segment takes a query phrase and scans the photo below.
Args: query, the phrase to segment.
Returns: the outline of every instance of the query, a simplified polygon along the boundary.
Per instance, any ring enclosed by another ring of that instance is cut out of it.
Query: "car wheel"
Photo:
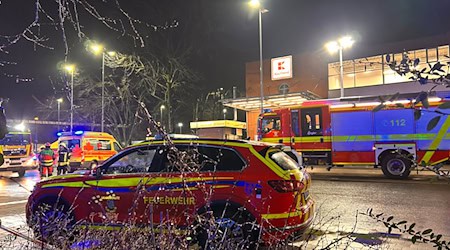
[[[200,223],[198,228],[197,237],[198,243],[201,249],[254,249],[258,243],[260,228],[253,216],[246,211],[241,211],[237,209],[228,208],[224,213],[224,208],[218,209],[216,208],[209,212],[203,214],[205,220]]]
[[[381,163],[382,170],[384,175],[389,178],[398,179],[404,179],[408,177],[411,171],[411,161],[405,157],[406,156],[399,154],[394,153],[386,155],[382,160]]]
[[[48,200],[49,201],[43,201],[38,204],[33,211],[32,218],[32,227],[34,234],[36,238],[49,243],[55,245],[67,244],[73,233],[74,218],[70,210],[68,205],[62,202],[56,202]]]

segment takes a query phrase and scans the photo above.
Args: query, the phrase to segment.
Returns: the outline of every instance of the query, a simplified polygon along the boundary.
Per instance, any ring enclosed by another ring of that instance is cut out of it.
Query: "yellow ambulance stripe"
[[[448,135],[444,136],[447,132],[450,126],[450,116],[447,116],[447,117],[436,136],[432,142],[429,148],[431,150],[433,150],[434,151],[427,151],[422,159],[423,162],[428,163],[434,154],[435,152],[434,150],[436,150],[444,138],[448,139],[446,138],[450,136],[450,134],[446,134]]]

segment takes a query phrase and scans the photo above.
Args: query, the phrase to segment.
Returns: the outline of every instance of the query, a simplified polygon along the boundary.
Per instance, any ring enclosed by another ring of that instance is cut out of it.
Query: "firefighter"
[[[43,176],[47,177],[52,175],[53,171],[53,163],[55,159],[55,155],[54,151],[50,148],[50,143],[47,142],[44,149],[40,152],[39,158],[40,164],[40,170],[41,176]]]
[[[68,173],[69,169],[69,164],[70,154],[69,150],[65,144],[64,143],[60,143],[59,145],[58,156],[57,175],[64,174]]]

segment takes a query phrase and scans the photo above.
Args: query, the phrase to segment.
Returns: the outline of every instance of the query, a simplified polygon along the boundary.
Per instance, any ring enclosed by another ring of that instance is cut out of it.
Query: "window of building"
[[[427,55],[428,61],[429,63],[434,62],[438,61],[437,60],[437,48],[433,48],[431,49],[427,49]]]
[[[447,44],[446,46],[442,46],[438,47],[438,60],[441,62],[448,62],[449,60],[449,47]]]
[[[411,59],[419,58],[420,62],[417,68],[419,69],[428,68],[438,61],[442,63],[450,62],[449,53],[449,46],[445,45],[437,48],[420,49],[411,51],[407,51],[399,53],[388,54],[390,58],[389,62],[386,61],[386,54],[371,57],[345,61],[343,62],[344,68],[344,88],[348,88],[370,86],[406,82],[410,82],[411,80],[409,74],[402,76],[393,71],[388,64],[393,62],[400,63],[406,54]],[[328,80],[329,90],[336,90],[340,89],[340,66],[339,62],[336,62],[328,64]]]
[[[383,82],[383,78],[381,69],[382,67],[382,55],[378,56],[370,57],[356,61],[359,63],[355,63],[355,77],[355,87],[369,86],[378,85]]]

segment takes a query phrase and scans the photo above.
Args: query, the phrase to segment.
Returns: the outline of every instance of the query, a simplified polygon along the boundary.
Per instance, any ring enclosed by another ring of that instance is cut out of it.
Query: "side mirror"
[[[92,171],[94,171],[94,176],[97,178],[95,179],[100,179],[102,176],[102,168],[100,167],[96,168]]]

